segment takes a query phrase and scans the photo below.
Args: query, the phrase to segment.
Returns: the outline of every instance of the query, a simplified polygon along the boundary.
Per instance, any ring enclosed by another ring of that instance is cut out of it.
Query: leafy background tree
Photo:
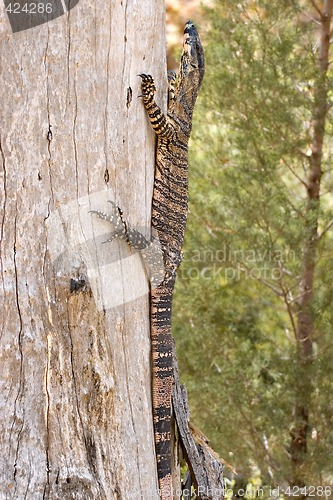
[[[332,270],[333,181],[331,160],[332,144],[332,72],[329,61],[332,2],[299,0],[278,2],[217,0],[211,8],[206,8],[201,17],[205,32],[207,70],[200,101],[195,114],[190,163],[190,210],[183,262],[178,281],[174,309],[174,330],[182,376],[189,390],[192,419],[210,438],[215,449],[234,466],[246,482],[258,476],[264,485],[279,486],[329,485],[333,483],[332,448],[333,443],[332,418],[333,369],[332,364]]]

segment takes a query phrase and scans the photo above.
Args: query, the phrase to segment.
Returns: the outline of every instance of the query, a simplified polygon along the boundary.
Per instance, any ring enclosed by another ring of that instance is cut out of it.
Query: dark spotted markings
[[[152,126],[157,136],[156,164],[152,208],[152,240],[148,241],[143,235],[127,226],[118,207],[112,201],[113,211],[111,215],[94,211],[99,217],[111,221],[115,226],[115,230],[108,241],[118,238],[124,239],[133,247],[139,250],[146,266],[151,285],[151,344],[153,368],[153,414],[158,475],[161,500],[173,500],[171,468],[171,432],[173,365],[173,341],[171,332],[172,298],[177,269],[182,259],[181,251],[185,232],[188,207],[188,143],[191,131],[193,110],[204,74],[204,54],[197,30],[192,22],[188,21],[185,26],[183,48],[179,75],[169,74],[170,90],[169,95],[168,112],[165,116],[154,100],[156,89],[153,78],[149,75],[141,74],[143,101]]]
[[[162,500],[169,500],[173,498],[171,468],[171,426],[173,371],[173,342],[171,332],[172,298],[177,269],[182,259],[181,251],[185,232],[188,207],[188,141],[191,133],[193,109],[204,74],[204,54],[197,30],[192,22],[188,21],[185,27],[183,49],[178,79],[169,74],[171,89],[169,96],[168,112],[166,117],[155,102],[154,95],[156,90],[153,78],[149,75],[141,74],[143,101],[152,126],[157,135],[157,148],[155,177],[152,208],[152,228],[156,232],[162,248],[165,272],[163,281],[157,287],[151,286],[151,328],[153,371],[153,412],[155,431],[155,439],[159,485]]]

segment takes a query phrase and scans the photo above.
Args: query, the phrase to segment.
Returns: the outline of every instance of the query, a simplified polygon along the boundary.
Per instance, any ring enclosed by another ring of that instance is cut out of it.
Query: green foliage
[[[299,289],[306,221],[307,193],[304,184],[308,170],[312,134],[314,98],[313,89],[318,79],[316,25],[311,19],[315,15],[306,2],[298,1],[246,1],[218,0],[212,10],[205,10],[209,26],[206,44],[206,76],[194,119],[190,164],[190,210],[183,262],[177,283],[174,310],[174,329],[182,377],[188,386],[192,420],[210,437],[213,447],[245,477],[253,477],[253,470],[258,467],[264,484],[288,484],[292,471],[288,454],[293,407],[299,386],[294,327],[297,320],[296,300]],[[310,427],[305,475],[308,484],[320,484],[333,480],[332,456],[333,448],[332,418],[333,366],[332,362],[333,292],[332,228],[326,232],[319,244],[312,307],[316,328],[314,341],[315,359],[308,371],[312,384],[310,399]],[[320,233],[333,218],[332,185],[333,181],[330,166],[332,118],[329,114],[326,130],[319,223]]]

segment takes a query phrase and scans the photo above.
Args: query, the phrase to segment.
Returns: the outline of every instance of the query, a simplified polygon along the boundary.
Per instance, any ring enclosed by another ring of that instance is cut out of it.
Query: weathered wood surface
[[[220,457],[209,447],[206,437],[192,425],[190,423],[190,419],[187,392],[185,386],[180,384],[177,359],[174,354],[174,377],[175,381],[173,391],[173,407],[176,421],[179,433],[179,438],[194,484],[194,489],[199,500],[224,500],[224,491],[223,468]],[[191,491],[191,481],[187,474],[185,481],[183,499],[190,499]]]
[[[158,499],[151,411],[149,317],[147,286],[140,261],[121,241],[101,245],[111,226],[89,215],[89,209],[107,209],[107,199],[116,199],[132,226],[149,227],[154,168],[154,138],[140,98],[139,72],[153,73],[159,88],[157,100],[162,104],[166,97],[165,52],[164,1],[126,2],[81,0],[69,13],[47,24],[13,34],[2,4],[1,17],[1,88],[0,247],[0,348],[0,498],[15,499],[67,498],[88,499]],[[47,137],[51,124],[52,140]]]

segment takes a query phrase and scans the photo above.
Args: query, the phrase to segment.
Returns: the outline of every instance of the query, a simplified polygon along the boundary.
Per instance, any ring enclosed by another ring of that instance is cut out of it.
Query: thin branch
[[[323,171],[323,175],[329,173],[333,171],[333,166],[332,168],[328,168],[324,170]]]
[[[318,236],[318,238],[317,236],[318,241],[328,232],[333,225],[333,220],[331,220],[323,230]]]
[[[316,24],[319,25],[321,24],[319,20],[313,17],[306,12],[304,11],[302,12],[304,16]]]
[[[280,277],[279,282],[283,297],[284,302],[287,309],[288,314],[290,321],[295,337],[296,339],[297,330],[297,326],[295,322],[294,315],[292,308],[291,302],[288,297],[289,296],[291,295],[291,289],[286,289],[283,283],[282,276],[281,274]],[[279,265],[280,269],[282,269],[282,265],[279,261]]]
[[[281,158],[283,162],[291,173],[303,184],[305,188],[308,188],[308,186],[306,182],[297,174],[286,160],[283,157]]]
[[[296,148],[296,150],[302,157],[307,159],[308,162],[310,160],[310,156],[305,153],[300,149],[296,147],[295,150]]]
[[[257,443],[256,452],[260,454],[264,461],[269,464],[272,468],[277,469],[277,467],[270,452],[266,448],[262,440],[259,435],[259,433],[253,424],[252,419],[248,417],[246,413],[245,413],[241,404],[238,405],[238,410],[247,425],[247,432],[251,437],[253,442]]]
[[[293,274],[292,272],[287,270],[288,269],[282,268],[281,269],[282,273],[286,274],[288,276],[292,277],[294,276],[294,272]]]
[[[321,19],[323,18],[323,12],[322,12],[314,1],[315,0],[309,0],[309,1],[314,8],[317,12]]]
[[[283,297],[283,293],[279,289],[275,287],[268,281],[258,276],[256,276],[255,279],[269,288],[277,295],[281,297]],[[245,272],[248,270],[251,270],[251,268],[247,266],[243,263],[243,265],[244,267],[239,266],[240,271]]]

